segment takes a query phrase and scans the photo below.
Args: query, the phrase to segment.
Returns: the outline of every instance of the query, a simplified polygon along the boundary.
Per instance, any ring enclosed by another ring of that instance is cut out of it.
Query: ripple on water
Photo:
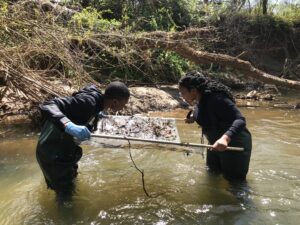
[[[290,182],[300,179],[294,174],[289,174],[294,171],[291,168],[288,172],[284,170],[274,170],[272,169],[264,170],[260,169],[262,170],[253,171],[252,173],[255,177],[256,180],[261,181],[281,181]],[[298,170],[297,169],[293,172],[297,173]]]
[[[222,214],[230,212],[240,212],[245,210],[245,208],[241,205],[219,205],[221,206],[216,206],[211,209],[211,212],[215,214]]]
[[[198,205],[194,205],[188,204],[183,206],[184,210],[190,213],[194,213],[199,214],[205,213],[204,214],[209,212],[213,207],[213,205],[207,205],[205,204],[200,206]]]
[[[261,202],[263,205],[267,205],[271,203],[273,201],[269,198],[263,198],[262,197]]]

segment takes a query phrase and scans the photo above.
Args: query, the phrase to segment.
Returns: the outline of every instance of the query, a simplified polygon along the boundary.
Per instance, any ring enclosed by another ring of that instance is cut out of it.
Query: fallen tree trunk
[[[245,75],[252,78],[266,83],[273,84],[284,87],[293,89],[300,90],[300,82],[292,80],[281,78],[267,73],[254,67],[250,62],[234,57],[228,55],[222,54],[210,53],[202,51],[198,51],[190,47],[184,43],[173,40],[172,36],[157,40],[150,38],[152,36],[148,34],[145,39],[144,37],[135,38],[135,42],[141,49],[160,48],[175,52],[182,57],[191,61],[197,64],[207,64],[214,63],[230,67],[237,70],[241,71]]]
[[[174,52],[184,58],[197,64],[209,64],[213,63],[228,66],[241,72],[247,76],[265,83],[274,84],[282,87],[300,90],[300,81],[291,80],[278,77],[267,73],[257,68],[247,61],[229,55],[212,53],[211,53],[195,49],[199,49],[199,43],[207,43],[217,41],[216,32],[213,28],[203,28],[195,29],[195,28],[180,32],[172,32],[170,33],[162,31],[158,31],[149,33],[144,33],[126,36],[119,33],[110,33],[96,34],[88,39],[84,39],[84,43],[91,48],[97,48],[100,46],[116,46],[120,49],[125,46],[130,45],[132,49],[139,51],[146,51],[150,49],[158,48]]]
[[[289,88],[300,90],[300,82],[292,80],[281,78],[267,73],[254,67],[250,62],[242,60],[238,58],[222,54],[217,54],[197,51],[183,44],[181,44],[173,48],[169,49],[174,51],[183,57],[192,61],[196,63],[216,63],[221,65],[228,66],[240,71],[245,75],[257,80],[267,83]]]
[[[281,78],[258,69],[249,62],[235,57],[223,54],[210,53],[208,52],[197,50],[195,46],[197,42],[207,42],[217,40],[215,33],[217,32],[212,28],[202,28],[198,29],[191,29],[181,32],[172,32],[170,33],[162,31],[158,31],[149,33],[144,33],[126,36],[126,35],[118,33],[102,33],[96,34],[87,39],[79,41],[75,38],[70,39],[69,42],[71,49],[79,47],[79,51],[85,51],[92,50],[89,54],[97,56],[98,51],[104,51],[116,58],[120,58],[122,62],[121,55],[125,56],[124,62],[127,63],[126,58],[126,54],[119,54],[116,49],[129,48],[133,49],[137,54],[141,51],[158,48],[177,53],[180,56],[197,64],[209,64],[213,63],[228,66],[241,72],[247,76],[265,83],[274,84],[282,87],[300,90],[300,81],[298,81]],[[84,46],[84,48],[80,50],[80,46]]]

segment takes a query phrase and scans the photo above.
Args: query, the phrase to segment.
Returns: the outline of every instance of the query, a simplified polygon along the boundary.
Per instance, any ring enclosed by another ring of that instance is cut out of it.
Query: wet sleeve
[[[214,110],[218,119],[225,122],[226,124],[230,124],[230,126],[226,132],[225,131],[225,135],[229,136],[231,139],[245,128],[246,124],[246,120],[245,119],[235,104],[232,100],[226,97],[222,96],[219,96],[214,99],[214,105],[213,103]]]
[[[54,100],[46,101],[39,106],[40,109],[44,118],[51,121],[52,122],[56,125],[63,130],[64,130],[65,124],[69,122],[70,122],[70,120],[65,114],[65,104],[60,104],[64,102],[63,101],[58,99],[52,99]]]
[[[42,113],[43,117],[49,120],[61,129],[64,130],[65,124],[71,121],[76,123],[76,118],[87,118],[94,114],[97,100],[92,96],[83,92],[82,94],[77,94],[76,96],[72,96],[60,98],[56,98],[52,100],[44,102],[39,107]]]

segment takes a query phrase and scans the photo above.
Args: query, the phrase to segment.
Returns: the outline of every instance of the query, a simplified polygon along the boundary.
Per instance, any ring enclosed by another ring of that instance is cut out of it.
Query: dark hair
[[[128,99],[130,96],[130,92],[126,85],[122,82],[118,81],[113,81],[115,82],[112,82],[107,86],[105,90],[104,97],[108,99]]]
[[[190,92],[190,90],[195,88],[196,89],[203,95],[214,93],[218,93],[223,94],[234,102],[235,102],[234,98],[229,88],[226,86],[220,83],[205,76],[201,73],[197,71],[190,71],[182,78],[181,78],[179,82],[179,86],[188,89]]]

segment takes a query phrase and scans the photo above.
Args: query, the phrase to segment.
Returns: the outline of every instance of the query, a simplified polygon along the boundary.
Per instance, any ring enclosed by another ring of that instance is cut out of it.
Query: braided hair
[[[235,102],[234,98],[229,88],[226,86],[220,83],[205,76],[201,73],[197,71],[190,71],[182,78],[180,79],[179,84],[180,87],[183,87],[190,91],[192,89],[197,89],[203,96],[208,94],[215,93],[219,93],[224,95],[234,102]]]

